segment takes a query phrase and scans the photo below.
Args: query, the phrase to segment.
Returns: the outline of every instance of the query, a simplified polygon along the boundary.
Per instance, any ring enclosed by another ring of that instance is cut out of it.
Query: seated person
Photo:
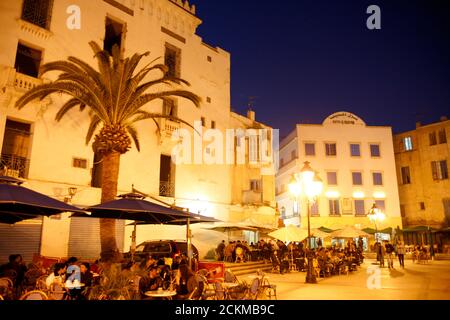
[[[86,287],[90,287],[92,284],[93,279],[93,275],[91,271],[90,270],[90,264],[85,262],[80,264],[81,279],[81,283],[85,284]]]
[[[57,284],[58,286],[62,288],[65,282],[65,278],[66,270],[67,269],[66,264],[62,263],[56,263],[54,266],[54,270],[46,279],[46,285],[49,290],[52,284]]]
[[[198,286],[197,281],[194,274],[187,264],[180,264],[178,272],[176,278],[176,288],[177,294],[176,299],[183,300],[187,299],[194,291]]]
[[[156,266],[151,266],[147,276],[145,276],[140,279],[139,286],[139,291],[142,299],[147,299],[148,297],[144,294],[149,291],[153,291],[157,290],[163,286],[163,281],[159,274],[158,273],[158,267]]]

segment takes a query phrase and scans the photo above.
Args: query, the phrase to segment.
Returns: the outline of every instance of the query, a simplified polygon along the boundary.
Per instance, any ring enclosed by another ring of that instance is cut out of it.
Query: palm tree
[[[108,51],[102,50],[96,42],[91,41],[89,44],[93,51],[98,64],[98,72],[86,62],[72,56],[65,61],[58,61],[47,63],[40,68],[40,76],[51,71],[57,71],[61,72],[57,80],[40,85],[24,94],[16,103],[16,107],[20,109],[35,99],[43,99],[47,96],[54,93],[63,93],[71,97],[59,110],[56,115],[56,121],[60,121],[69,111],[79,106],[80,110],[89,109],[90,123],[85,140],[87,145],[97,131],[92,146],[94,151],[101,155],[103,168],[101,178],[102,185],[101,202],[106,202],[116,199],[120,161],[120,156],[130,150],[132,139],[139,152],[140,148],[138,133],[133,124],[151,118],[159,128],[157,118],[166,118],[184,123],[190,126],[187,122],[172,116],[145,111],[144,107],[150,102],[158,99],[164,100],[174,96],[184,98],[189,100],[199,107],[200,99],[197,95],[179,87],[183,85],[189,86],[188,81],[168,75],[168,67],[162,64],[156,64],[154,60],[136,72],[140,60],[149,53],[135,54],[129,58],[123,59],[117,46],[112,47],[112,56]],[[117,243],[115,237],[115,219],[100,219],[101,256],[103,260],[112,261],[118,257]],[[159,72],[160,76],[150,81],[143,81],[150,72]],[[161,89],[162,84],[166,89]]]

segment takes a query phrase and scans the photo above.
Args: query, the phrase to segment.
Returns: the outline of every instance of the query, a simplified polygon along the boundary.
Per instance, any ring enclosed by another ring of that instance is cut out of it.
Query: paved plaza
[[[380,269],[379,289],[369,289],[367,284],[371,275],[375,277],[377,272],[373,273],[367,268],[379,267],[373,265],[374,260],[367,260],[356,272],[345,275],[334,276],[326,278],[318,278],[318,284],[305,284],[305,272],[292,272],[284,275],[268,273],[270,282],[277,285],[278,300],[450,300],[450,261],[432,261],[427,264],[417,264],[409,260],[405,260],[405,269],[400,269],[397,263],[391,271],[388,267]],[[241,280],[249,281],[248,276],[240,276]],[[376,280],[368,282],[376,285]]]

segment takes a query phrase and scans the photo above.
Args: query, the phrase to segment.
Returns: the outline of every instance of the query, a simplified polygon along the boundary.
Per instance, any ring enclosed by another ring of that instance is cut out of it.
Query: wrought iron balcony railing
[[[19,178],[28,178],[28,173],[30,162],[30,160],[24,157],[19,156],[10,154],[1,154],[0,159],[0,170],[2,174]]]
[[[160,181],[159,190],[159,195],[165,197],[174,197],[175,195],[175,185],[173,182],[165,181]]]

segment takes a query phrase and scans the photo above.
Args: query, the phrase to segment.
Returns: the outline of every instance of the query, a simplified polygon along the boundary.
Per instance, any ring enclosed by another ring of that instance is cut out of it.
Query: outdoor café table
[[[172,300],[172,297],[176,295],[177,295],[177,293],[176,291],[164,290],[157,290],[155,291],[151,291],[145,292],[145,295],[149,297],[156,298],[164,298],[170,300]]]
[[[66,283],[62,285],[62,287],[69,290],[76,289],[80,289],[86,285],[84,283],[74,284],[70,284],[70,285]]]

